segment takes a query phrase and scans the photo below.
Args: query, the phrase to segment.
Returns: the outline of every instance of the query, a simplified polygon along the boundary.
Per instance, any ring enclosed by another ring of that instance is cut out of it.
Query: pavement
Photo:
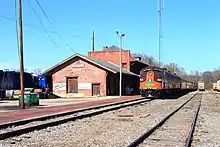
[[[35,108],[48,107],[55,106],[70,105],[85,102],[95,101],[100,100],[108,99],[119,98],[118,96],[108,96],[104,97],[89,97],[71,98],[66,98],[48,99],[40,99],[40,102],[39,100],[40,105],[36,107],[32,107],[30,108]],[[18,100],[4,100],[0,101],[0,116],[3,113],[5,113],[19,110],[19,104]]]
[[[25,109],[20,109],[18,106],[18,100],[16,101],[0,101],[0,124],[3,123],[14,121],[31,118],[33,117],[37,117],[54,114],[68,111],[72,111],[77,109],[81,109],[102,105],[119,102],[142,98],[141,97],[140,95],[135,95],[137,96],[123,96],[119,98],[120,97],[106,97],[86,98],[74,98],[68,99],[70,98],[62,99],[40,99],[40,106],[35,106]]]

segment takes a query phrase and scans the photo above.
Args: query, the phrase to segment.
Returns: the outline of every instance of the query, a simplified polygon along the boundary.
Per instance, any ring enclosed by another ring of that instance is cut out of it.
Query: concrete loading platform
[[[35,108],[49,107],[54,106],[69,105],[78,104],[76,103],[90,102],[100,100],[112,99],[117,98],[119,97],[88,97],[86,98],[66,98],[48,99],[40,99],[39,101],[40,105],[38,106],[33,106],[29,108]],[[21,109],[18,107],[19,103],[18,100],[4,100],[0,101],[0,114],[6,112],[10,112],[15,111]]]
[[[119,98],[120,97],[107,97],[87,98],[69,98],[63,99],[65,98],[53,99],[40,99],[40,106],[35,106],[25,109],[19,109],[18,104],[18,100],[16,101],[1,101],[0,104],[0,124],[2,123],[14,121],[31,118],[34,117],[38,117],[69,111],[91,107],[113,103],[132,100],[142,98],[138,95],[136,96],[123,96]]]

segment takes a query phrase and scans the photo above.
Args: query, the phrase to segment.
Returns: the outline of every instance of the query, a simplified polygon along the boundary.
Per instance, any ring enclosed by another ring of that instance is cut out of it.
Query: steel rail
[[[201,105],[202,98],[201,97],[199,105],[195,114],[195,116],[192,123],[189,134],[186,140],[186,144],[185,147],[190,147],[191,145],[192,140],[194,131],[195,129],[196,124],[199,112]]]
[[[8,128],[9,127],[22,125],[35,121],[43,121],[49,119],[55,118],[56,117],[60,117],[73,114],[76,113],[85,111],[89,110],[98,109],[102,108],[116,105],[123,104],[127,103],[132,102],[138,101],[144,99],[142,98],[138,98],[140,99],[127,100],[119,102],[107,104],[101,105],[90,107],[85,108],[81,109],[74,110],[70,111],[63,112],[54,114],[46,115],[38,117],[31,118],[19,120],[10,122],[2,123],[0,125],[0,129]]]
[[[74,121],[78,119],[80,119],[97,115],[102,114],[102,113],[115,110],[130,106],[136,105],[147,102],[151,101],[153,100],[143,99],[145,100],[142,99],[136,102],[131,103],[117,106],[110,108],[109,108],[102,110],[97,110],[97,111],[84,114],[77,116],[71,116],[67,118],[65,118],[61,120],[55,120],[51,122],[46,122],[44,123],[31,126],[28,127],[28,126],[18,130],[8,131],[9,132],[0,133],[0,140],[2,140],[11,137],[17,136],[23,134],[24,134],[37,130],[43,129],[49,127],[54,126],[65,123],[70,121]]]
[[[148,137],[158,128],[162,125],[172,116],[177,112],[191,100],[199,93],[195,93],[190,99],[185,102],[179,107],[172,112],[162,120],[149,130],[140,136],[136,139],[131,142],[128,146],[129,147],[135,147],[139,145],[141,143]]]

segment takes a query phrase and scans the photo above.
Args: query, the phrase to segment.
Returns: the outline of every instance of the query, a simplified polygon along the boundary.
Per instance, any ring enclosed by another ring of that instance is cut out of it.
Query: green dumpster
[[[39,100],[40,94],[38,93],[31,93],[30,96],[31,101],[32,105],[40,106],[39,105]]]
[[[31,106],[32,104],[30,96],[30,94],[24,94],[24,100],[25,106]],[[21,105],[21,95],[19,95],[19,108]]]

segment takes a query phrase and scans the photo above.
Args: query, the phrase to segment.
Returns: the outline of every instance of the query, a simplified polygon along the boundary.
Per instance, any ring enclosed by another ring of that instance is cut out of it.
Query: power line
[[[46,32],[48,36],[55,46],[59,49],[58,45],[56,43],[49,34],[46,28],[40,18],[37,14],[33,6],[30,1],[31,0],[28,0],[29,4],[30,5],[32,9],[39,21],[42,26]]]
[[[48,16],[44,10],[41,6],[39,2],[37,1],[39,0],[34,0],[38,3],[37,4],[43,13],[43,14],[52,26],[59,36],[62,41],[64,42],[63,38],[62,37],[59,32],[58,32],[56,28],[53,24],[51,20],[50,20]],[[67,47],[68,45],[69,48],[70,49],[74,52],[76,52],[69,44],[65,43]]]
[[[31,7],[33,11],[37,17],[40,23],[46,32],[48,36],[55,46],[59,49],[58,45],[56,43],[49,34],[46,28],[40,18],[37,14],[33,6],[30,1],[31,0],[28,0],[29,4]]]
[[[70,35],[71,36],[67,35],[70,37],[77,38],[85,40],[89,40],[92,38],[82,36]],[[24,26],[36,29],[40,31],[44,31],[45,33],[45,30],[35,26],[23,23]],[[14,19],[6,16],[0,15],[1,18],[12,21],[16,23],[17,23],[17,20]],[[48,32],[52,34],[56,34],[57,36],[57,32],[51,31],[52,30],[47,30]]]
[[[46,31],[42,29],[35,26],[34,26],[27,24],[22,24],[25,26],[36,29],[42,31]],[[15,20],[11,18],[1,15],[0,16],[0,17],[14,22],[17,23],[17,20]],[[47,30],[51,33],[52,33],[56,34],[57,33]]]

